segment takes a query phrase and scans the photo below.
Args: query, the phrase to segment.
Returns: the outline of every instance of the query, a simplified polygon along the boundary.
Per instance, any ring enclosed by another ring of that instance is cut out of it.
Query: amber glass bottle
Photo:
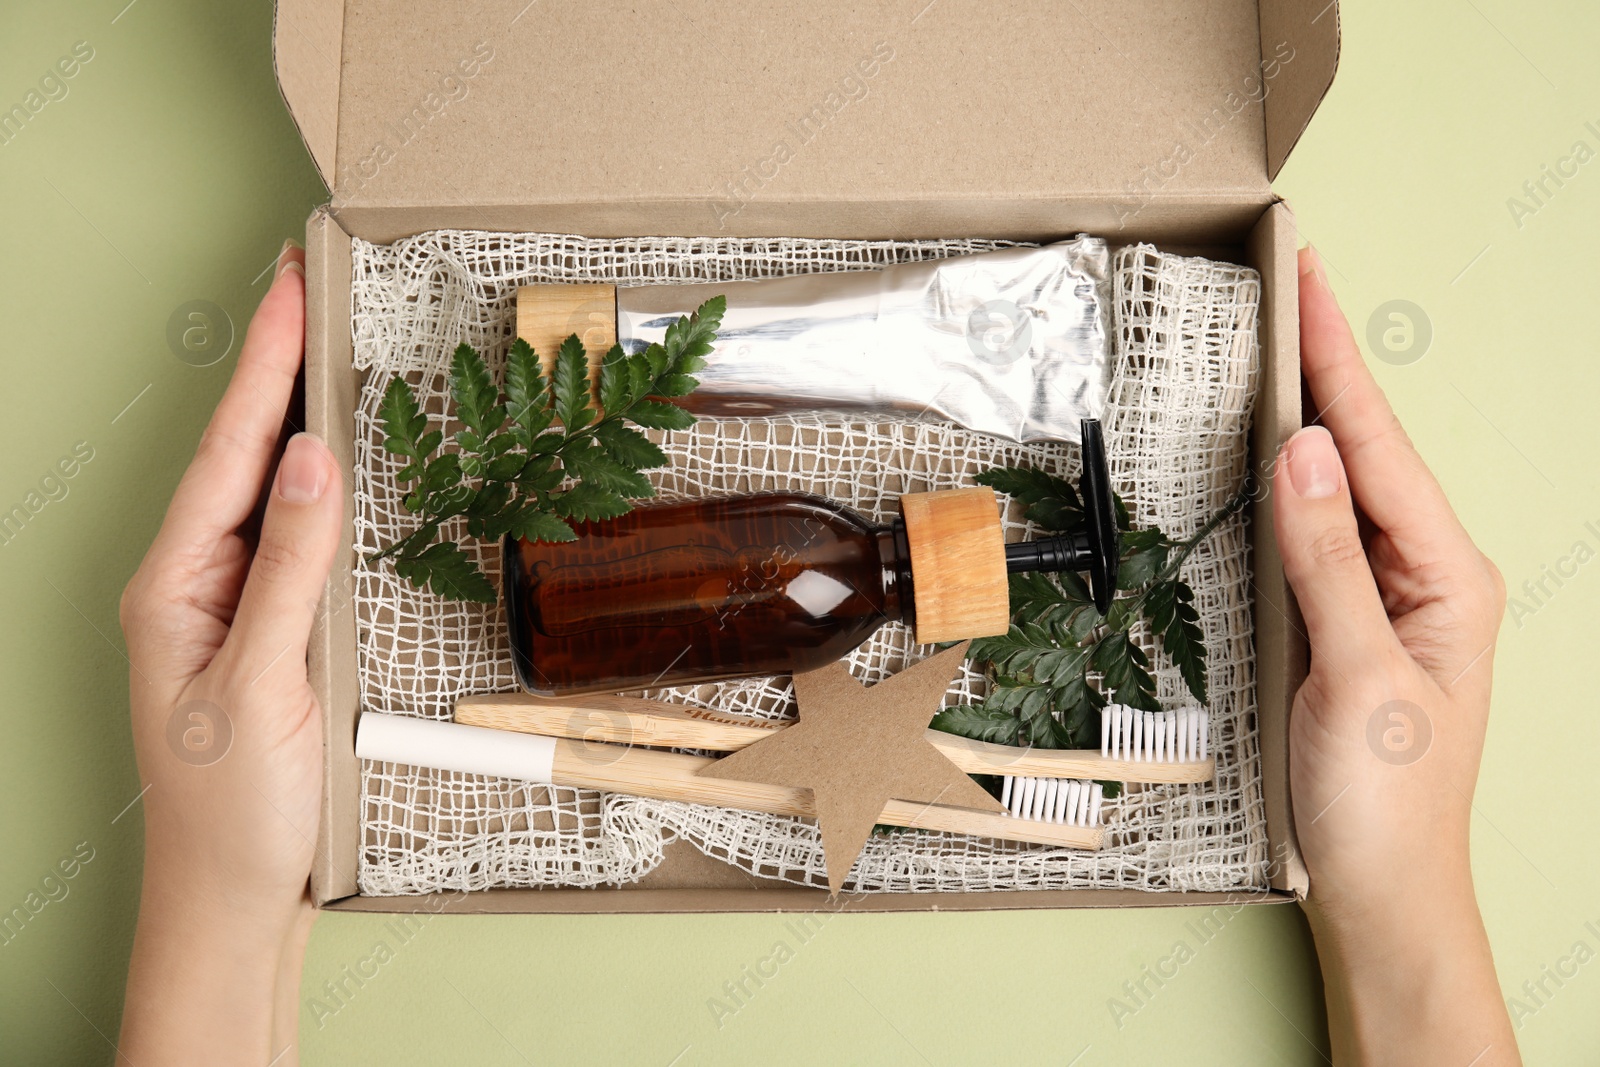
[[[578,539],[564,544],[506,539],[503,581],[518,680],[532,693],[554,696],[645,688],[814,669],[843,657],[888,620],[915,625],[918,641],[931,643],[1003,633],[1009,624],[1007,571],[1089,569],[1096,599],[1109,603],[1119,547],[1101,451],[1081,484],[1089,520],[1085,533],[1005,546],[995,496],[985,487],[906,495],[897,519],[881,527],[830,501],[806,494],[772,493],[641,506],[618,518],[573,524]]]
[[[577,541],[557,544],[507,541],[506,585],[519,678],[530,691],[548,694],[613,691],[753,674],[782,673],[819,667],[848,653],[888,620],[911,621],[910,568],[904,522],[880,528],[821,498],[800,494],[762,494],[639,507],[620,518],[576,524]]]

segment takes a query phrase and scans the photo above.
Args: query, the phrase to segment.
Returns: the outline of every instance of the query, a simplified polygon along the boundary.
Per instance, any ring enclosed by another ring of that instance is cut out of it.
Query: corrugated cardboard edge
[[[470,907],[451,907],[462,896],[449,893],[415,897],[353,897],[330,904],[326,910],[369,913],[544,914],[670,914],[847,912],[878,913],[986,912],[1007,910],[1169,907],[1229,907],[1290,902],[1295,897],[1281,892],[1249,893],[1152,893],[1135,890],[1041,890],[1012,892],[843,894],[832,901],[825,890],[782,887],[754,889],[658,889],[645,892],[623,889],[562,890],[504,889],[470,894]]]
[[[1258,493],[1252,505],[1254,613],[1259,745],[1262,763],[1261,779],[1268,826],[1270,886],[1303,898],[1309,885],[1295,835],[1288,777],[1288,726],[1293,699],[1308,670],[1309,647],[1300,614],[1288,585],[1276,540],[1269,491]],[[1247,245],[1250,260],[1260,273],[1262,284],[1260,335],[1262,375],[1251,439],[1251,468],[1260,487],[1268,488],[1277,451],[1302,425],[1296,249],[1298,238],[1294,217],[1286,203],[1270,207],[1250,233]]]
[[[333,0],[278,0],[274,8],[273,55],[277,84],[291,116],[311,154],[326,187],[332,189],[336,172],[336,150],[344,26],[344,3]]]
[[[1266,171],[1269,181],[1275,179],[1326,95],[1336,73],[1340,51],[1339,0],[1260,0],[1258,11],[1261,53],[1264,62],[1273,57],[1281,43],[1293,48],[1293,60],[1281,66],[1263,102],[1266,152]]]
[[[352,576],[355,568],[354,523],[355,418],[360,379],[353,367],[351,316],[351,239],[322,207],[317,209],[307,223],[306,407],[307,429],[327,442],[344,474],[344,532],[314,624],[308,654],[309,679],[323,709],[324,776],[318,837],[311,879],[312,898],[317,905],[357,892],[356,865],[361,847],[359,763],[354,757],[354,734],[359,707],[357,638]]]
[[[428,230],[451,229],[579,234],[593,238],[639,237],[641,215],[648,215],[650,236],[790,237],[912,240],[978,234],[988,238],[1048,243],[1088,231],[1116,243],[1233,243],[1275,199],[1269,191],[1214,194],[1165,194],[1137,208],[1105,194],[1037,197],[1025,201],[1007,197],[951,199],[932,197],[887,202],[870,198],[807,200],[771,196],[749,201],[735,227],[722,234],[713,227],[712,198],[674,200],[600,197],[586,203],[465,204],[441,202],[390,207],[345,205],[334,195],[331,212],[348,234],[382,245]]]

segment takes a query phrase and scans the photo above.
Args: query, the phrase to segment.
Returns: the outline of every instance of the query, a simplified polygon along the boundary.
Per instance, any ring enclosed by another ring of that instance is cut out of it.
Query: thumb
[[[1395,638],[1361,541],[1344,467],[1330,432],[1319,425],[1299,430],[1280,451],[1273,483],[1274,526],[1287,577],[1306,621],[1313,663],[1320,660],[1346,677],[1355,676],[1395,645]]]
[[[287,664],[302,670],[312,623],[339,540],[343,516],[342,480],[336,462],[326,446],[312,434],[300,433],[290,439],[280,462],[264,515],[259,541],[223,651],[241,675],[253,681],[275,664]]]

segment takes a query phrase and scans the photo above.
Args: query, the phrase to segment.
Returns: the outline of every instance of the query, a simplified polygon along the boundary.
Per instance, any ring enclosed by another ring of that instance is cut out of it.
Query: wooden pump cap
[[[900,499],[910,552],[917,642],[927,644],[1006,634],[1010,624],[1008,574],[998,501],[987,486],[909,494]]]

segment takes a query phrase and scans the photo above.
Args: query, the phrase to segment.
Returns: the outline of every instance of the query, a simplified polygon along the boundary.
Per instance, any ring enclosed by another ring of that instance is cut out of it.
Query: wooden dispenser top
[[[999,507],[993,491],[985,486],[909,494],[900,500],[910,550],[917,642],[928,644],[1005,634],[1010,624],[1008,577]]]

